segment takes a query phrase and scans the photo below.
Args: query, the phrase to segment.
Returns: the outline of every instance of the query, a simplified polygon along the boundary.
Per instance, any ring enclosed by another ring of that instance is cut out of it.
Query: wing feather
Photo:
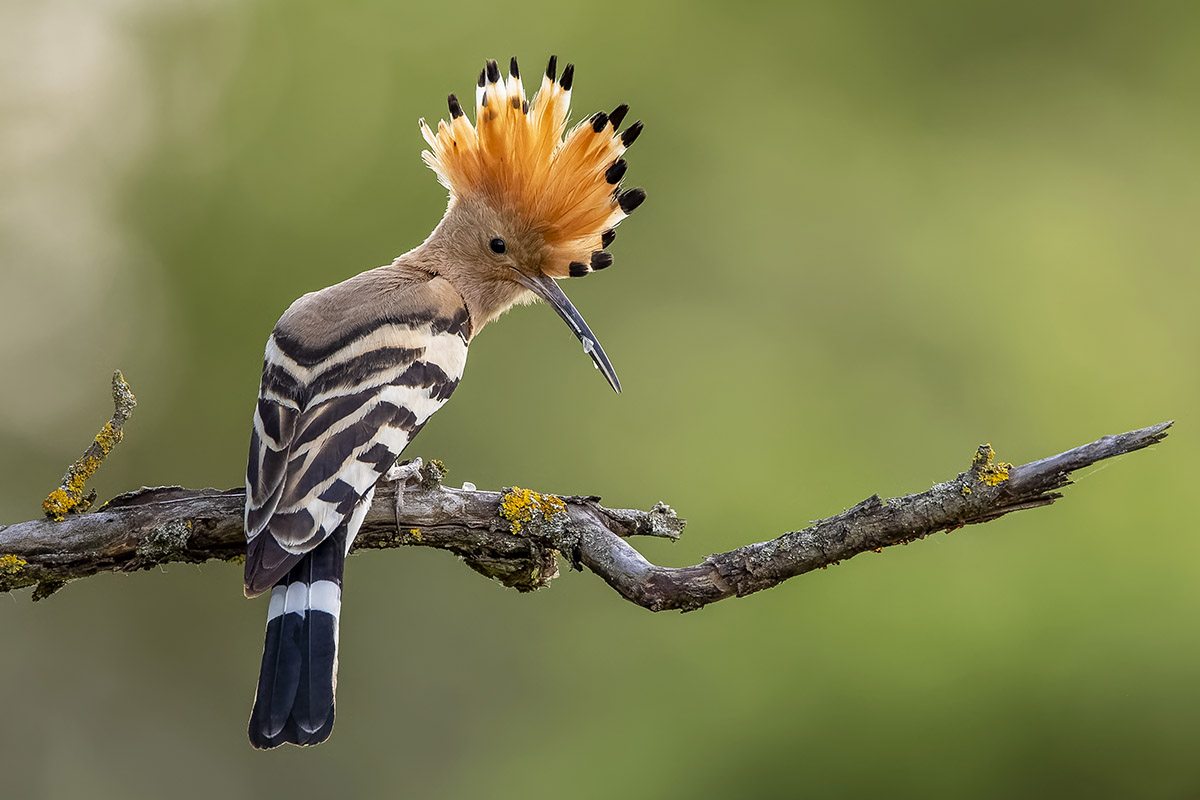
[[[321,292],[301,298],[280,321],[268,342],[247,470],[246,531],[247,535],[246,592],[251,596],[263,592],[281,578],[294,563],[333,533],[368,495],[428,419],[440,408],[456,387],[464,366],[468,339],[465,308],[445,300],[446,292],[410,291],[403,296],[408,307],[433,303],[436,314],[392,306],[372,319],[357,319],[343,331],[317,328],[324,337],[312,335],[310,314],[294,311],[302,302],[320,308]]]

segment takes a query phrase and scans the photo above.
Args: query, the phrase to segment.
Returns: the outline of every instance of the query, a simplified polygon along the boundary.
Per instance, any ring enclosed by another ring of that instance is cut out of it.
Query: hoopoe
[[[505,80],[496,62],[489,60],[477,80],[474,127],[454,94],[448,96],[449,121],[439,121],[435,133],[421,119],[419,128],[430,148],[421,155],[450,193],[444,218],[421,245],[385,265],[298,299],[283,314],[268,339],[247,468],[245,593],[250,598],[271,590],[262,666],[248,732],[253,747],[264,749],[287,743],[312,746],[328,739],[333,726],[343,565],[380,482],[427,420],[448,400],[462,376],[469,344],[483,327],[514,305],[542,298],[562,317],[616,392],[621,386],[603,347],[555,281],[609,267],[615,226],[644,201],[643,190],[619,188],[627,167],[622,155],[643,130],[640,121],[619,132],[629,107],[597,113],[565,133],[574,69],[569,63],[559,76],[552,56],[536,95],[527,101],[515,58]]]

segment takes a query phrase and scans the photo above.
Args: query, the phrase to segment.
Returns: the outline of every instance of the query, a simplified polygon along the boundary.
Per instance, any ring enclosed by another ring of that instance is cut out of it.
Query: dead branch
[[[624,598],[650,610],[692,610],[728,597],[747,595],[857,555],[1054,502],[1075,470],[1161,442],[1172,421],[1096,441],[1019,467],[995,461],[991,446],[980,446],[969,470],[922,493],[884,500],[875,495],[844,512],[779,537],[708,557],[700,564],[675,569],[650,564],[625,539],[643,534],[678,539],[685,522],[661,502],[648,512],[601,507],[598,497],[560,497],[514,488],[496,492],[444,487],[442,466],[436,460],[425,466],[416,482],[404,489],[403,512],[395,514],[396,486],[381,484],[357,541],[355,550],[411,546],[433,547],[453,552],[480,573],[525,592],[543,587],[558,574],[557,553],[597,574]],[[45,597],[69,581],[106,571],[130,572],[173,562],[239,561],[244,553],[242,522],[244,490],[146,488],[114,498],[97,511],[0,527],[0,592],[35,585],[34,599]]]

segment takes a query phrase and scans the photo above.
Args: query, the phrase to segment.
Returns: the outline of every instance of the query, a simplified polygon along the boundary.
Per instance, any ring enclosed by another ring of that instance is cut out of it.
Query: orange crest
[[[551,255],[543,269],[552,277],[580,276],[612,264],[611,254],[603,251],[616,235],[612,229],[645,199],[642,189],[619,189],[627,165],[621,156],[642,130],[640,121],[617,133],[629,107],[620,104],[610,115],[600,112],[565,133],[574,69],[569,63],[556,81],[556,57],[552,57],[534,99],[527,102],[515,58],[511,61],[509,78],[503,80],[496,62],[489,60],[478,80],[476,95],[476,125],[471,125],[454,94],[449,96],[450,121],[439,120],[435,134],[422,118],[420,128],[430,149],[421,154],[454,199],[474,196],[517,216],[529,229],[541,232]]]

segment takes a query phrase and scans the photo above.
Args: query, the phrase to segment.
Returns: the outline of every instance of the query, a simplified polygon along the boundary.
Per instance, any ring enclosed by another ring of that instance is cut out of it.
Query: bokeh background
[[[34,606],[26,592],[0,599],[0,779],[3,797],[397,797],[447,798],[944,797],[1194,797],[1200,795],[1199,544],[1195,522],[1200,272],[1200,5],[1090,2],[548,3],[87,0],[3,0],[0,20],[0,522],[27,520],[110,412],[108,377],[121,367],[141,401],[125,442],[93,482],[104,498],[140,485],[239,486],[265,336],[293,298],[389,260],[420,242],[441,216],[445,195],[419,159],[418,117],[440,118],[448,91],[468,95],[484,58],[517,55],[532,76],[551,52],[577,64],[575,118],[628,101],[647,129],[630,154],[629,184],[646,187],[650,199],[619,232],[614,269],[566,286],[617,364],[627,392],[615,398],[548,308],[517,309],[478,340],[463,385],[408,453],[446,460],[453,481],[603,495],[610,505],[646,508],[662,498],[692,521],[681,543],[640,542],[649,558],[678,566],[842,510],[869,495],[917,492],[964,469],[981,441],[1016,463],[1170,417],[1180,421],[1166,444],[1087,472],[1060,504],[852,562],[689,615],[654,615],[625,603],[593,576],[569,573],[533,597],[502,589],[440,553],[403,550],[354,557],[348,566],[337,732],[317,750],[251,751],[244,732],[258,666],[265,604],[242,599],[239,567],[220,563],[85,580]]]

